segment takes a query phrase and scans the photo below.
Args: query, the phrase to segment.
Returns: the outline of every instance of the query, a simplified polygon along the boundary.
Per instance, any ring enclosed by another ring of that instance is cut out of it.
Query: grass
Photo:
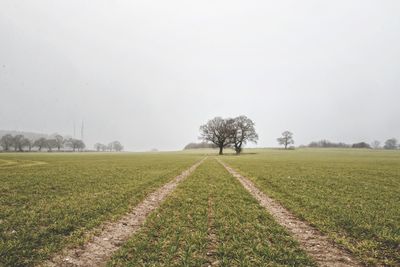
[[[148,193],[156,189],[202,158],[204,153],[216,153],[211,150],[198,150],[181,153],[124,153],[120,154],[104,153],[5,153],[0,155],[0,266],[31,266],[42,262],[63,248],[83,243],[101,223],[116,219],[140,202]],[[309,222],[352,253],[367,265],[400,266],[400,152],[347,149],[301,149],[293,151],[256,149],[238,157],[231,154],[220,158],[254,181],[259,188],[280,202],[299,217]],[[145,227],[126,244],[109,262],[109,266],[159,266],[197,266],[216,261],[223,266],[249,266],[312,265],[311,261],[284,230],[257,203],[215,160],[209,159],[177,189],[147,221]]]
[[[314,264],[303,251],[299,249],[298,245],[272,218],[240,184],[213,159],[208,159],[189,178],[179,185],[173,194],[163,203],[159,209],[148,218],[144,227],[129,241],[120,249],[108,264],[110,266],[202,266],[218,261],[220,266],[310,266]]]
[[[115,219],[126,212],[144,198],[145,195],[159,187],[202,158],[202,155],[185,155],[170,153],[150,154],[87,154],[28,153],[24,154],[0,154],[0,266],[32,266],[46,259],[51,255],[66,246],[72,246],[83,242],[88,231],[108,220]]]
[[[329,235],[333,239],[356,255],[364,264],[373,266],[378,264],[390,266],[400,266],[400,151],[385,151],[325,149],[305,149],[294,151],[270,150],[255,150],[256,154],[237,156],[225,156],[223,160],[254,181],[258,187],[272,197],[276,199],[302,219],[307,221]]]

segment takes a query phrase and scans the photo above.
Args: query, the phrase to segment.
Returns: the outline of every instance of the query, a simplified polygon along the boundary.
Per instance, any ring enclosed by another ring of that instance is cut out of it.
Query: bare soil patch
[[[93,237],[91,240],[81,247],[69,249],[56,256],[51,260],[45,263],[44,266],[104,266],[113,253],[131,236],[143,225],[147,216],[158,207],[161,203],[177,186],[180,182],[191,174],[205,159],[198,162],[166,184],[148,196],[129,213],[124,216],[119,220],[115,222],[109,222],[102,226],[100,234]]]
[[[261,191],[247,178],[243,176],[223,162],[221,160],[217,159],[220,164],[224,166],[226,170],[239,180],[239,181],[259,202],[274,218],[277,222],[288,229],[293,236],[300,244],[303,250],[307,252],[317,263],[320,266],[332,266],[336,267],[341,266],[362,266],[350,253],[340,248],[328,239],[328,237],[307,223],[299,219],[281,205],[276,201],[266,195]]]
[[[207,231],[208,237],[208,243],[206,256],[207,256],[208,263],[206,266],[210,267],[213,266],[218,266],[220,262],[216,259],[216,255],[217,237],[215,231],[215,227],[213,205],[213,200],[212,196],[209,196],[208,201],[208,227]]]

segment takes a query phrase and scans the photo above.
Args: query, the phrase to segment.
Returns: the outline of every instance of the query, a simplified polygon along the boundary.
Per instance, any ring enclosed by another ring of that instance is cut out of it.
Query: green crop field
[[[305,220],[327,234],[334,240],[352,252],[367,265],[383,264],[395,266],[400,264],[400,151],[382,151],[339,149],[304,149],[295,151],[271,150],[254,150],[255,154],[243,155],[239,157],[224,157],[223,160],[254,181],[257,186],[269,195],[279,201],[299,217]]]
[[[196,150],[172,153],[1,153],[0,159],[0,266],[32,266],[42,263],[65,248],[84,244],[102,223],[118,219],[148,195],[203,158],[206,153],[211,155],[195,172],[182,182],[157,210],[149,215],[143,227],[135,234],[116,252],[108,263],[109,266],[159,266],[200,266],[215,262],[222,266],[309,266],[315,264],[284,228],[276,223],[270,214],[216,161],[217,157],[253,181],[257,187],[279,202],[297,216],[320,230],[366,265],[400,266],[400,151],[342,149],[302,149],[291,151],[267,149],[252,149],[238,157],[231,154],[216,156],[215,150]]]
[[[195,173],[178,188],[170,199],[163,204],[157,213],[151,216],[142,231],[126,244],[113,259],[108,266],[207,266],[218,261],[220,266],[260,266],[269,265],[313,266],[312,262],[293,240],[266,212],[238,182],[213,159],[208,159]],[[215,233],[215,237],[211,241],[207,232]],[[210,223],[210,212],[213,218]]]
[[[114,219],[128,211],[130,207],[134,206],[150,192],[159,187],[201,158],[201,155],[186,155],[169,153],[163,154],[53,154],[0,154],[0,266],[31,266],[39,262],[68,244],[72,245],[84,241],[84,233],[107,220]]]

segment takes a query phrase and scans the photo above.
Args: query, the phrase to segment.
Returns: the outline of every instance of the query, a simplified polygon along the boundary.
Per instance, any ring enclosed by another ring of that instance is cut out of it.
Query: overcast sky
[[[91,146],[97,141],[107,143],[116,139],[121,141],[128,150],[148,150],[154,148],[165,150],[181,149],[187,142],[197,141],[200,125],[215,116],[246,115],[255,121],[260,138],[258,146],[276,146],[276,139],[283,130],[292,130],[297,145],[324,138],[334,141],[348,142],[382,140],[392,137],[400,138],[400,0],[288,1],[192,1],[70,0],[59,1],[53,0],[0,0],[0,129],[52,133],[73,134],[73,124],[85,123],[85,141]]]

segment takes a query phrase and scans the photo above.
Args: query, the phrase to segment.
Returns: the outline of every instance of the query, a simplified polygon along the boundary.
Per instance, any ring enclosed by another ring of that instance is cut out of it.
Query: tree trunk
[[[220,146],[219,149],[219,155],[223,155],[223,146]]]
[[[235,149],[236,155],[239,155],[241,153],[242,149],[241,150],[242,142],[238,142],[240,143],[235,144]]]

